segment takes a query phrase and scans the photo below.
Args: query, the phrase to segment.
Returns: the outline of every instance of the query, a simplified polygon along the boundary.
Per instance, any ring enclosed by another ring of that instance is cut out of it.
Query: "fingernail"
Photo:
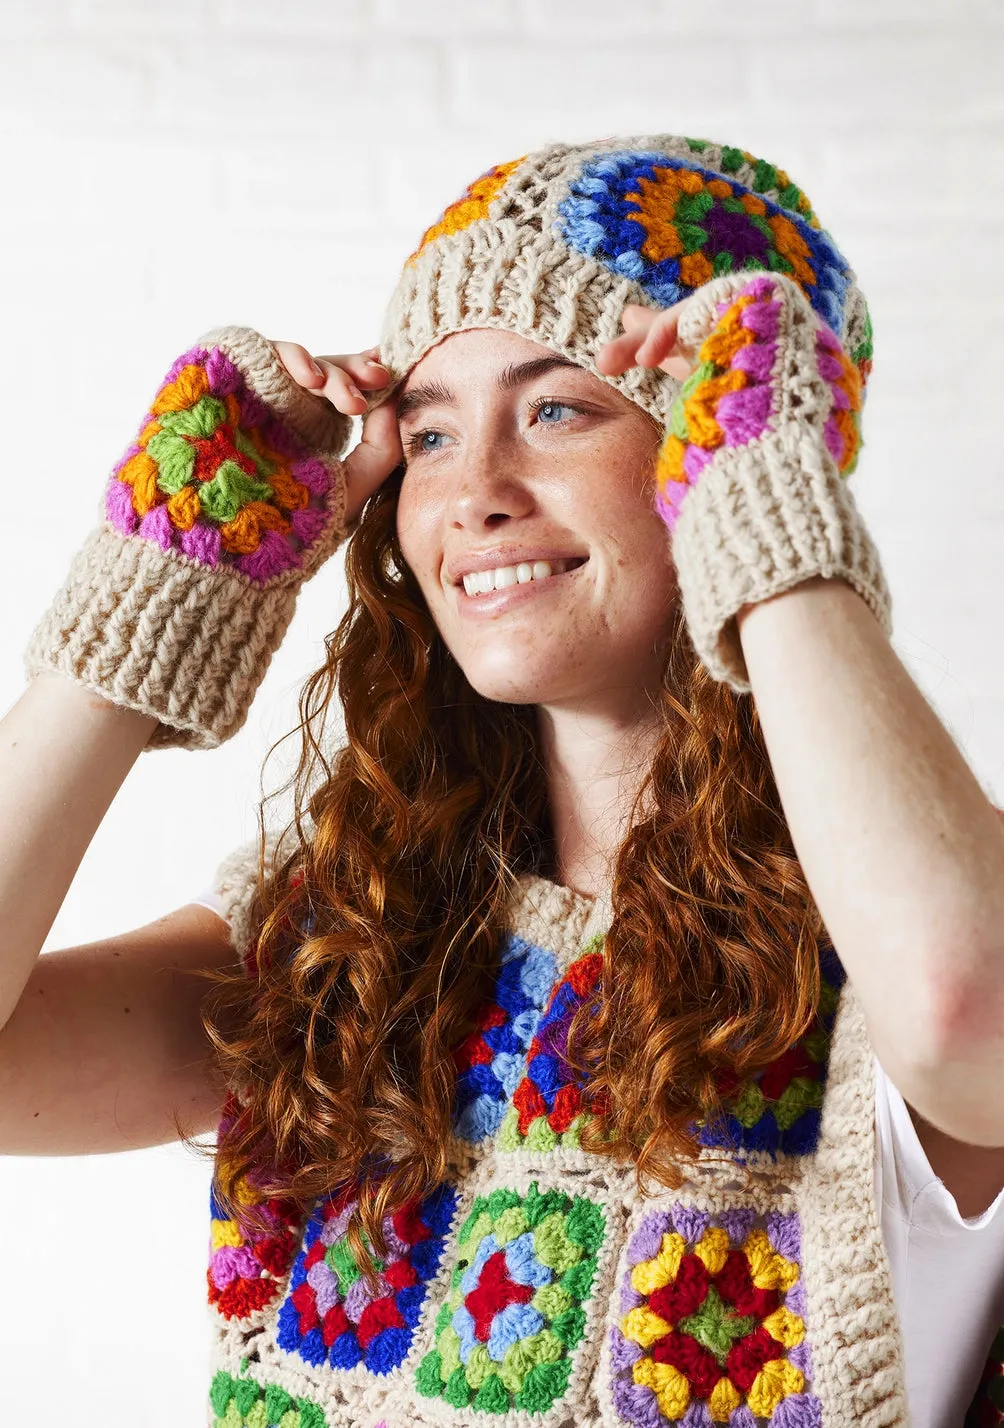
[[[324,375],[323,369],[320,366],[313,358],[309,358],[309,365],[311,370],[315,375],[322,376]]]
[[[366,360],[368,365],[379,368],[384,371],[388,370],[385,365],[375,358],[367,358]]]
[[[363,393],[354,383],[350,382],[347,384],[350,395],[365,400]]]

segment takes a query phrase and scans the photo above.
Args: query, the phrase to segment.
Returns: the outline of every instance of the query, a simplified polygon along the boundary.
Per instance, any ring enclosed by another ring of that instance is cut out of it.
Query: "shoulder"
[[[233,847],[218,863],[211,882],[211,892],[214,907],[230,926],[233,946],[244,961],[254,928],[254,898],[259,885],[259,872],[262,860],[262,839],[260,832]],[[264,841],[264,866],[267,873],[275,858],[287,852],[295,841],[295,830],[274,828],[266,829]]]

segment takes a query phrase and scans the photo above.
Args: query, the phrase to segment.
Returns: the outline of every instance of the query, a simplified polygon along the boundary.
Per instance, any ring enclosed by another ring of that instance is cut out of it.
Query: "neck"
[[[538,708],[541,754],[546,771],[550,820],[553,838],[550,864],[544,871],[553,881],[586,895],[596,895],[611,884],[617,853],[628,831],[633,803],[651,763],[663,729],[662,717],[646,694],[640,707],[632,690],[633,704],[596,711],[550,706]]]

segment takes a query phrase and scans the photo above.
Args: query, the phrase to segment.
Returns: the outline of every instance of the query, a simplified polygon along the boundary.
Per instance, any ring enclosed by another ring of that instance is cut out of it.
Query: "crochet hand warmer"
[[[837,337],[814,312],[800,287],[786,276],[737,273],[711,281],[688,299],[680,314],[678,337],[681,347],[695,354],[698,362],[673,404],[657,467],[657,509],[672,534],[672,551],[690,637],[709,673],[741,694],[751,689],[734,616],[742,606],[775,596],[814,576],[841,577],[860,593],[890,636],[891,600],[876,548],[856,508],[846,479],[855,466],[860,443],[861,379]]]
[[[210,332],[173,364],[141,425],[137,438],[111,473],[104,493],[102,519],[73,558],[65,582],[36,628],[25,653],[26,674],[57,670],[117,704],[159,718],[147,747],[213,748],[241,729],[266,670],[291,621],[299,590],[345,538],[346,490],[341,460],[352,420],[292,381],[268,340],[249,328],[225,327]]]

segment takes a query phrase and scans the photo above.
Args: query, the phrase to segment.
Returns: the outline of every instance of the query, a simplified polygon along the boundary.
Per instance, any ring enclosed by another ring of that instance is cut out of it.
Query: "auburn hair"
[[[396,537],[400,467],[371,497],[345,551],[348,607],[299,698],[301,756],[282,793],[294,792],[294,812],[270,860],[266,856],[265,799],[259,806],[260,845],[247,966],[213,972],[202,1013],[221,1087],[241,1089],[216,1137],[214,1174],[216,1199],[229,1214],[255,1224],[255,1204],[279,1195],[306,1211],[318,1198],[357,1187],[359,1201],[350,1241],[365,1256],[365,1240],[383,1250],[382,1219],[448,1178],[456,1051],[492,992],[509,897],[520,873],[550,873],[553,848],[534,706],[490,701],[473,690],[439,634]],[[597,1114],[585,1124],[581,1143],[596,1154],[634,1163],[641,1180],[676,1189],[683,1181],[679,1164],[700,1152],[691,1123],[721,1114],[720,1078],[748,1077],[785,1053],[812,1023],[820,991],[819,947],[824,927],[792,845],[752,698],[712,679],[696,656],[677,600],[658,699],[663,730],[613,867],[612,911],[598,990],[573,1021],[569,1051]],[[337,696],[346,737],[329,762],[323,728]]]

